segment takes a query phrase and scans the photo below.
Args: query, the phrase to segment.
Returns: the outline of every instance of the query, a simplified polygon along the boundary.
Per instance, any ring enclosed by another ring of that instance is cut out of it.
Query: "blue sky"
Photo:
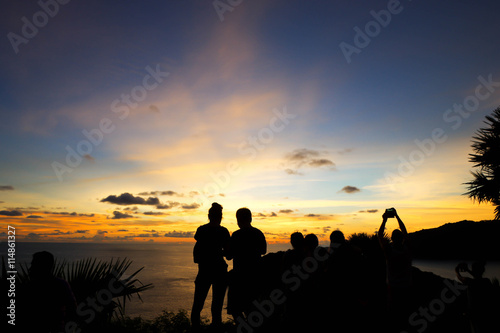
[[[381,212],[389,206],[396,206],[412,231],[462,219],[491,219],[491,206],[475,204],[462,195],[471,166],[467,161],[472,134],[483,125],[484,117],[500,104],[499,27],[497,16],[500,5],[493,1],[358,1],[232,1],[164,1],[71,1],[65,4],[54,1],[4,3],[0,26],[3,36],[0,57],[0,153],[3,158],[0,167],[0,206],[2,223],[24,226],[22,235],[31,240],[68,239],[148,240],[135,237],[146,229],[170,236],[181,229],[187,237],[202,222],[211,201],[219,201],[225,208],[228,227],[235,230],[234,210],[247,205],[256,215],[255,224],[278,241],[296,230],[318,233],[322,238],[336,228],[351,232],[371,232],[378,227]],[[170,208],[100,202],[106,196],[127,193],[147,199],[146,192]],[[340,46],[347,44],[358,50],[347,57]],[[452,107],[466,103],[471,111],[454,112]],[[127,216],[110,224],[117,210]],[[414,141],[428,142],[426,154]],[[68,148],[77,154],[68,165]],[[94,144],[84,133],[94,133]],[[67,211],[84,216],[56,214]],[[429,143],[433,134],[440,142]]]

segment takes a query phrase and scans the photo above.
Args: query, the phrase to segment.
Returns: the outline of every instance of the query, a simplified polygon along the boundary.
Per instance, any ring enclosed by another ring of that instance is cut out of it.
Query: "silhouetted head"
[[[301,249],[304,245],[304,237],[302,233],[300,232],[295,232],[291,234],[290,238],[290,242],[293,248],[296,249]]]
[[[30,277],[35,279],[46,278],[52,276],[52,271],[54,264],[54,257],[51,253],[46,251],[34,253],[29,271]]]
[[[330,239],[331,243],[337,243],[342,244],[346,242],[344,234],[339,230],[334,230],[330,235]]]
[[[219,204],[215,202],[214,202],[209,210],[208,215],[209,220],[211,223],[220,224],[221,222],[222,217],[222,213],[223,207]]]
[[[402,231],[398,229],[396,229],[392,232],[391,239],[394,245],[399,246],[401,246],[403,243],[404,237]]]
[[[236,215],[238,225],[240,228],[249,227],[251,224],[252,220],[252,216],[251,211],[247,208],[241,208],[237,210]]]
[[[319,245],[319,241],[317,236],[314,234],[309,234],[304,237],[304,239],[305,245],[308,250],[313,251]]]
[[[472,263],[471,268],[471,274],[474,278],[479,279],[481,278],[485,271],[485,263],[482,261],[476,261]]]

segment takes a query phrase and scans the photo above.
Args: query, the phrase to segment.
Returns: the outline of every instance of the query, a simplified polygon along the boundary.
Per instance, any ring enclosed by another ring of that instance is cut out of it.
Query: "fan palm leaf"
[[[473,163],[473,167],[479,169],[472,172],[473,180],[465,183],[467,190],[464,194],[475,201],[477,200],[479,204],[486,202],[492,203],[495,208],[495,219],[500,220],[500,210],[499,206],[500,202],[500,106],[493,111],[492,115],[486,116],[486,123],[489,127],[479,129],[473,139],[472,146],[474,153],[469,155],[469,161]]]

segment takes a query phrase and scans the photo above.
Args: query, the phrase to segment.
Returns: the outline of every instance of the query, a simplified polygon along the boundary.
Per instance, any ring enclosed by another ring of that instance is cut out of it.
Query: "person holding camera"
[[[388,208],[382,216],[383,220],[378,233],[378,237],[380,245],[384,253],[386,261],[386,278],[388,289],[388,303],[390,311],[395,318],[397,322],[406,322],[411,308],[411,304],[413,291],[412,270],[412,257],[409,244],[409,237],[405,225],[394,208]],[[391,235],[391,241],[389,242],[384,233],[386,224],[389,218],[396,218],[399,228],[394,230]]]

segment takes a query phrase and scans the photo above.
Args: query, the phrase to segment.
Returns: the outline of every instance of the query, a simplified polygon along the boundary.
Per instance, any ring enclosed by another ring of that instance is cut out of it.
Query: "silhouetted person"
[[[359,293],[360,289],[361,273],[360,267],[361,263],[361,252],[347,243],[344,234],[339,230],[335,230],[330,235],[329,257],[328,257],[326,273],[328,297],[328,312],[332,317],[338,332],[357,332],[360,320],[356,321],[356,317],[359,313]]]
[[[319,247],[319,239],[314,233],[305,235],[304,240],[305,257],[301,264],[302,270],[307,274],[307,278],[303,280],[299,290],[297,292],[301,302],[301,318],[299,322],[300,331],[321,331],[323,327],[322,317],[325,303],[323,301],[325,297],[317,297],[325,293],[324,286],[324,268],[325,262],[318,259],[317,253],[321,259],[327,257],[326,249]]]
[[[195,289],[193,305],[191,313],[191,324],[196,331],[200,326],[200,314],[203,308],[210,287],[212,287],[212,303],[211,307],[212,321],[212,326],[219,326],[222,322],[222,313],[223,303],[227,286],[227,264],[224,259],[225,250],[230,238],[229,231],[221,225],[223,207],[217,203],[213,203],[208,213],[209,223],[203,225],[198,228],[194,237],[197,241],[193,250],[194,262],[198,264],[199,270],[195,282]]]
[[[491,281],[483,276],[485,269],[485,262],[477,261],[472,263],[470,270],[466,263],[461,263],[456,266],[455,270],[457,278],[464,284],[467,285],[467,315],[469,320],[472,333],[492,332],[498,330],[498,319],[494,317],[498,316],[498,299]],[[472,277],[465,277],[460,273],[464,272],[469,273]]]
[[[303,234],[299,232],[293,232],[290,237],[290,242],[292,246],[292,249],[287,250],[284,255],[283,262],[283,266],[282,270],[288,269],[295,264],[300,264],[304,258],[305,254],[305,243]]]
[[[409,237],[405,226],[394,207],[385,211],[383,215],[383,220],[378,233],[378,238],[386,259],[386,270],[387,268],[386,278],[388,289],[388,301],[389,309],[395,320],[393,323],[396,327],[408,323],[408,313],[412,310],[413,294],[412,263],[412,258],[409,243]],[[396,229],[392,232],[390,244],[384,236],[385,225],[388,219],[393,217],[397,218],[399,229]]]
[[[258,296],[261,276],[261,269],[260,264],[261,256],[267,252],[267,244],[264,234],[258,229],[251,225],[252,219],[251,211],[247,208],[240,208],[236,213],[237,222],[240,229],[234,232],[231,236],[228,248],[227,259],[233,259],[233,269],[228,296],[228,313],[232,314],[236,321],[238,317],[243,318],[243,312],[247,315],[251,309],[253,300]]]
[[[314,234],[311,233],[311,234],[306,235],[304,238],[305,251],[307,256],[311,256],[314,254],[313,253],[318,246],[319,245],[319,241],[318,237]]]
[[[74,315],[76,307],[76,301],[74,295],[68,282],[53,275],[54,257],[51,253],[45,251],[34,253],[29,271],[30,280],[20,302],[22,314],[18,323],[27,328],[23,330],[34,332],[65,332],[65,328],[66,324]]]

